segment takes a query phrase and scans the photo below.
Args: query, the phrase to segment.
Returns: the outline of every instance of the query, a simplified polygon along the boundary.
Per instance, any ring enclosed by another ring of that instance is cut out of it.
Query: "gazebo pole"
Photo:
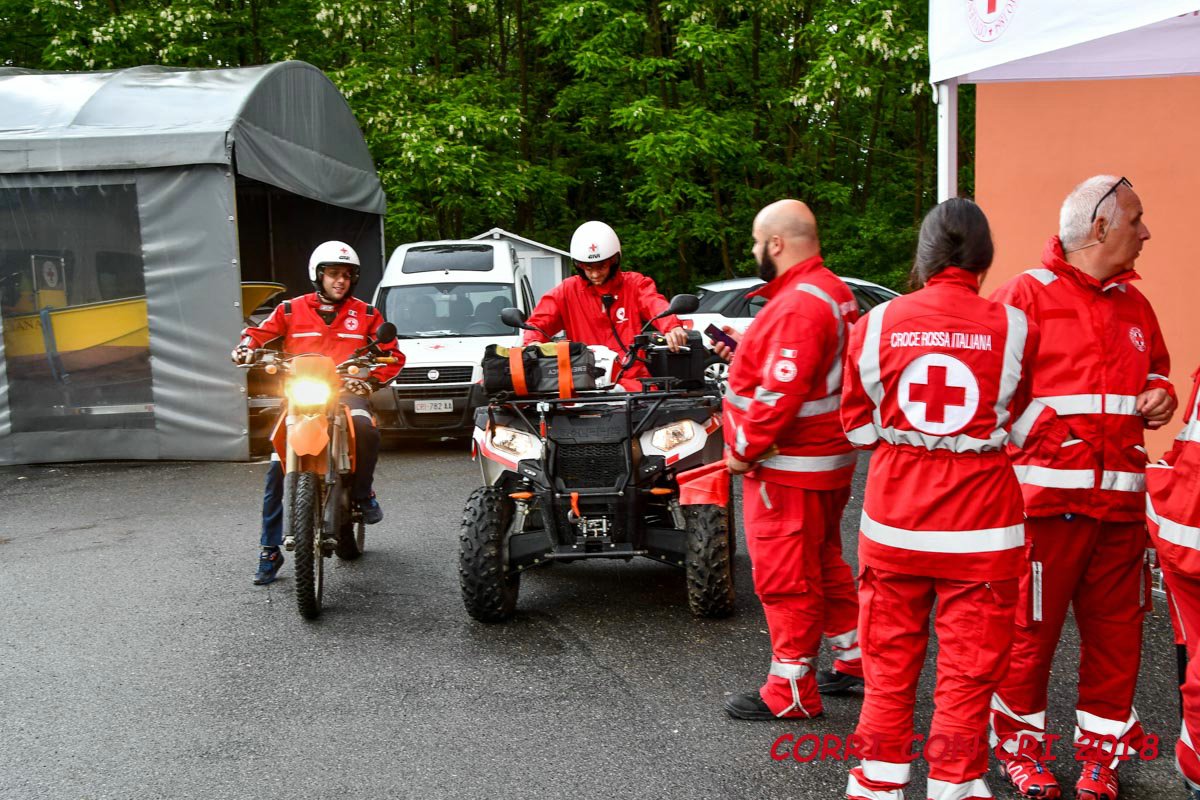
[[[957,196],[958,191],[957,180],[958,158],[957,144],[958,126],[958,79],[949,79],[935,85],[935,100],[938,106],[937,123],[937,143],[938,203]]]

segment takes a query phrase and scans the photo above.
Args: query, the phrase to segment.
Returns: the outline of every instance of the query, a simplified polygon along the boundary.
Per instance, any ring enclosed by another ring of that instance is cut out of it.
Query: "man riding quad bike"
[[[704,379],[705,350],[698,332],[681,333],[687,344],[671,346],[662,334],[645,332],[656,319],[695,310],[696,297],[680,294],[626,342],[627,350],[611,374],[595,366],[609,350],[566,341],[509,349],[493,347],[485,358],[485,384],[492,402],[476,411],[474,441],[484,484],[467,499],[460,536],[460,582],[468,615],[483,622],[500,622],[514,615],[522,572],[558,561],[644,556],[684,570],[690,609],[697,616],[722,617],[734,608],[733,562],[734,538],[728,499],[728,480],[701,503],[681,504],[679,473],[722,460],[721,401],[716,385]],[[513,327],[532,328],[518,309],[505,309],[501,318]],[[643,375],[632,392],[625,376],[632,370]],[[538,338],[551,338],[543,328]]]

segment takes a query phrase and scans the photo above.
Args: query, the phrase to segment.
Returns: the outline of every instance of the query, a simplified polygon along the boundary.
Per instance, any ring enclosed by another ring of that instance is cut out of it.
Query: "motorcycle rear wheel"
[[[295,545],[294,575],[296,600],[300,614],[307,619],[315,619],[320,615],[322,606],[324,557],[321,550],[322,520],[320,497],[321,476],[310,472],[293,472],[285,476],[284,488],[285,534],[294,537]]]
[[[335,553],[340,560],[356,560],[364,553],[366,528],[360,513],[355,521],[355,515],[352,511],[349,496],[349,478],[340,478],[336,502],[343,504],[341,512],[337,516],[339,522],[336,538]]]

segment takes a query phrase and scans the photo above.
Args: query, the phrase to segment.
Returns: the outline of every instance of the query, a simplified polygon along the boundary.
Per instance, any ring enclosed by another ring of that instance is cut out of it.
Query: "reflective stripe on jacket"
[[[369,313],[369,305],[357,298],[348,297],[336,306],[336,315],[329,325],[317,313],[322,304],[316,292],[279,304],[260,326],[246,328],[242,333],[243,341],[252,347],[261,347],[275,339],[284,337],[282,351],[292,354],[310,353],[328,356],[338,363],[348,359],[374,335],[384,319],[379,310]],[[389,355],[399,359],[398,364],[382,366],[370,373],[373,381],[382,384],[392,379],[403,366],[404,357],[393,342],[379,347]]]
[[[858,447],[879,448],[871,460],[860,527],[859,556],[861,565],[910,574],[985,581],[1017,577],[1024,569],[1023,501],[1006,447],[1010,442],[1033,449],[1059,449],[1067,433],[1048,406],[1030,400],[1030,380],[1026,368],[1037,351],[1039,336],[1021,311],[978,297],[976,274],[950,266],[929,280],[925,288],[876,307],[852,330],[846,359],[841,418],[851,441]]]
[[[1178,435],[1171,450],[1156,464],[1149,465],[1146,470],[1148,527],[1164,569],[1194,577],[1200,576],[1200,418],[1200,399],[1198,393],[1200,374],[1199,369],[1193,376],[1194,383],[1183,430]]]
[[[833,489],[850,485],[856,457],[840,426],[838,414],[841,385],[841,359],[850,325],[857,319],[857,303],[846,285],[825,267],[819,255],[795,265],[753,294],[770,299],[744,334],[730,368],[724,403],[725,442],[738,460],[757,461],[775,444],[779,452],[748,473],[759,480],[810,489]]]
[[[1102,284],[1064,261],[1060,241],[1054,236],[1044,249],[1042,266],[1018,275],[1000,287],[991,299],[1022,309],[1042,333],[1042,345],[1032,369],[1034,397],[1056,410],[1077,437],[1090,446],[1052,454],[1019,454],[1015,459],[1030,517],[1077,513],[1104,520],[1133,522],[1144,514],[1145,467],[1144,420],[1136,411],[1136,396],[1150,388],[1164,388],[1174,395],[1169,379],[1169,358],[1155,314],[1144,296],[1130,282],[1138,277],[1130,270]]]

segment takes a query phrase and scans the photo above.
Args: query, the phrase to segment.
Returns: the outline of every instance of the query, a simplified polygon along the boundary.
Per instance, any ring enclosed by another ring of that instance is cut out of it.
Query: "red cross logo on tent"
[[[973,35],[982,42],[990,42],[1001,36],[1010,25],[1020,0],[967,0],[967,23]]]
[[[918,357],[906,367],[901,376],[899,390],[899,405],[906,418],[917,431],[939,435],[955,433],[967,425],[974,416],[979,404],[978,382],[969,367],[961,361],[945,354],[933,353]]]

